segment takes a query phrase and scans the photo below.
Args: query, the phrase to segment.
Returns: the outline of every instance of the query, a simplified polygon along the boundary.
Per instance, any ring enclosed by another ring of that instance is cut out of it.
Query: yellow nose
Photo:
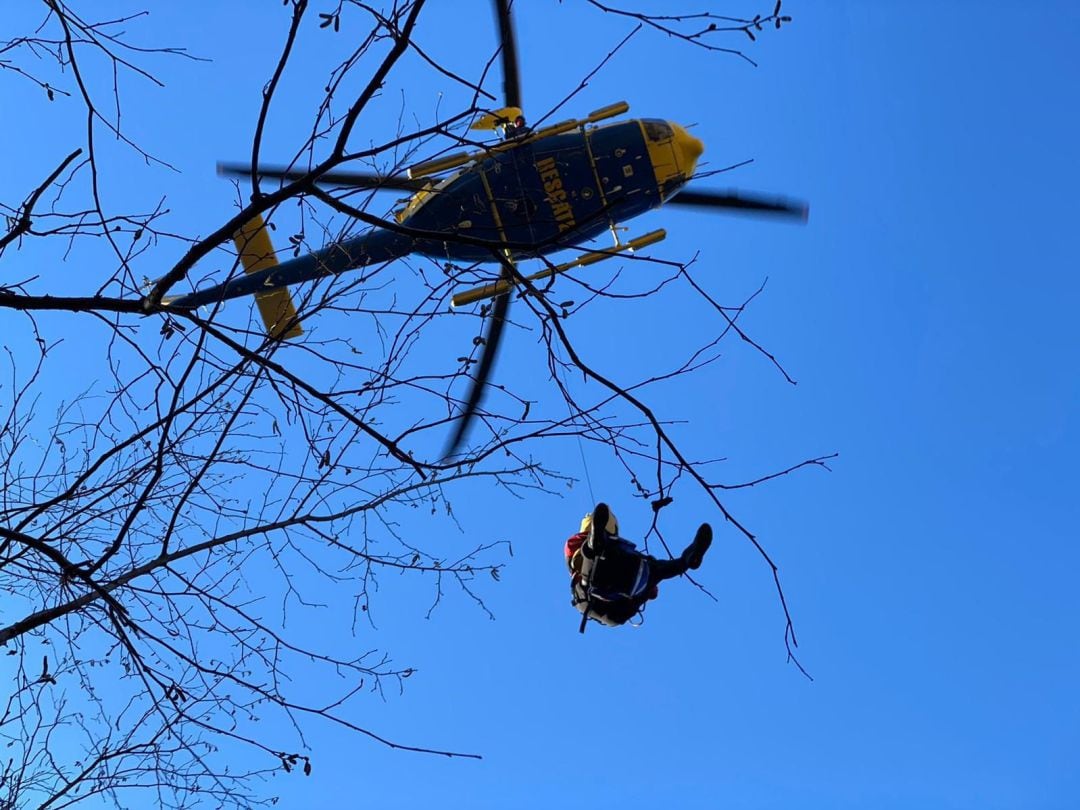
[[[703,142],[687,132],[682,126],[672,123],[671,126],[674,133],[672,146],[680,172],[688,179],[694,172],[698,158],[703,154],[704,148]]]
[[[703,154],[704,146],[700,140],[690,134],[680,125],[670,122],[645,119],[642,123],[650,160],[653,166],[655,177],[662,199],[666,199],[693,175],[698,158]]]

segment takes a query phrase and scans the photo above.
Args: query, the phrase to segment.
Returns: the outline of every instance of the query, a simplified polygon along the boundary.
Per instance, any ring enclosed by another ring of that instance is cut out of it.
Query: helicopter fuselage
[[[441,260],[464,263],[497,261],[501,252],[516,260],[537,257],[582,244],[612,227],[660,205],[691,177],[702,144],[677,125],[655,119],[633,119],[595,127],[584,127],[544,137],[523,136],[495,147],[484,157],[443,178],[435,178],[411,198],[388,225],[266,269],[169,301],[175,307],[192,307],[302,282],[417,253]]]
[[[674,137],[670,126],[663,122],[633,120],[551,136],[502,151],[417,194],[400,214],[400,224],[420,231],[453,233],[454,238],[445,240],[419,239],[415,252],[456,261],[492,261],[492,249],[508,249],[515,258],[538,256],[583,243],[615,225],[660,205],[687,177],[681,177],[677,185],[669,175],[657,180],[645,127],[658,139]]]

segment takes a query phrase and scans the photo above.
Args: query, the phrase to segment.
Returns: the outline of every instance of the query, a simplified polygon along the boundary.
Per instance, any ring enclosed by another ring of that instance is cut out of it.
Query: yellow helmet
[[[619,528],[617,518],[613,512],[609,512],[609,517],[605,528],[608,535],[617,536]],[[592,513],[587,513],[583,518],[581,522],[579,532],[586,533],[591,530],[592,520]]]

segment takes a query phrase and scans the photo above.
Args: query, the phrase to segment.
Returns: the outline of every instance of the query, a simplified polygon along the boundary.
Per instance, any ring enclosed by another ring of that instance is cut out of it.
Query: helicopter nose
[[[698,159],[704,152],[704,145],[700,140],[693,136],[683,127],[673,122],[653,119],[643,119],[641,123],[648,149],[649,158],[652,164],[659,193],[658,201],[662,202],[670,197],[691,178],[695,170]]]
[[[672,148],[679,173],[688,179],[693,175],[698,158],[704,153],[704,146],[702,141],[693,136],[683,127],[674,123],[670,123],[673,133]]]

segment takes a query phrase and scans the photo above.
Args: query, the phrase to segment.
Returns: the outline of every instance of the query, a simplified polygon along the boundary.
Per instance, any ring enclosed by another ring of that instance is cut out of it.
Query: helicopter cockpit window
[[[674,133],[670,125],[665,121],[657,119],[643,119],[642,123],[644,127],[646,136],[651,142],[660,142],[668,140],[672,138]]]

